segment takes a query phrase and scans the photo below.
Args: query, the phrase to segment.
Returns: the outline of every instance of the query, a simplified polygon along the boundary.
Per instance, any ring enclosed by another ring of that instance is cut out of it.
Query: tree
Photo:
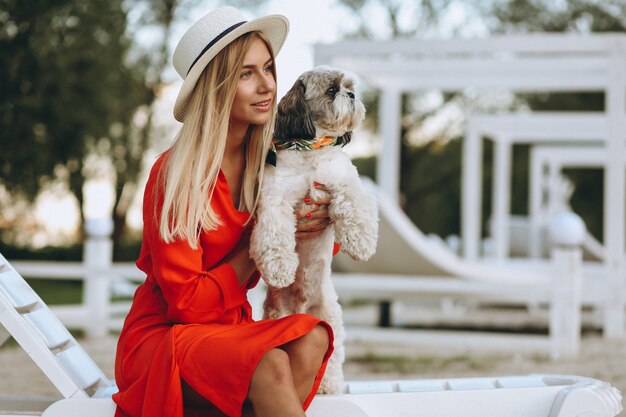
[[[0,139],[3,151],[0,155],[1,184],[11,193],[33,201],[40,190],[55,181],[65,181],[81,207],[83,202],[83,191],[86,157],[106,138],[115,137],[120,129],[115,127],[130,125],[135,109],[152,101],[153,94],[146,86],[139,66],[129,65],[126,59],[131,43],[126,34],[126,14],[122,0],[34,0],[26,2],[18,0],[0,0],[0,77],[2,81],[0,100]]]

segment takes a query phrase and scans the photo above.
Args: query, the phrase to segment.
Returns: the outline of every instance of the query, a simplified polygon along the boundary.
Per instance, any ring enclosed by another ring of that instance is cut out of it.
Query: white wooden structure
[[[379,417],[407,415],[415,410],[425,415],[443,417],[483,417],[487,415],[505,415],[511,417],[574,417],[586,415],[597,417],[615,417],[622,409],[621,394],[607,383],[579,376],[537,375],[536,376],[392,381],[360,381],[346,383],[343,395],[317,396],[308,412],[311,417],[327,417],[339,415],[346,417]],[[23,399],[0,399],[0,415],[9,417],[26,416],[65,417],[113,417],[116,407],[110,396],[117,391],[114,381],[108,379],[42,301],[0,253],[0,322],[3,336],[1,342],[12,336],[56,387],[65,399],[47,403],[41,400],[28,401],[26,392]]]
[[[29,278],[75,280],[83,282],[82,302],[78,304],[50,306],[50,308],[66,327],[83,330],[88,337],[100,337],[106,335],[111,330],[119,330],[130,307],[130,301],[122,301],[112,302],[112,296],[117,295],[132,297],[136,285],[132,282],[142,282],[146,276],[132,263],[112,263],[112,219],[91,219],[86,222],[86,238],[82,262],[34,261],[14,261],[13,266],[23,276]]]
[[[585,232],[583,221],[571,213],[565,213],[554,219],[552,259],[503,263],[497,260],[467,260],[458,256],[442,241],[425,236],[411,221],[398,205],[379,188],[377,193],[380,219],[378,248],[374,256],[366,262],[355,262],[342,253],[337,255],[333,263],[337,269],[350,272],[333,272],[333,283],[340,298],[344,301],[359,299],[421,303],[442,299],[459,300],[471,304],[545,305],[549,307],[549,337],[530,335],[465,335],[454,342],[469,349],[473,346],[499,346],[505,350],[520,349],[549,354],[555,359],[575,356],[579,350],[581,304],[597,307],[604,301],[602,264],[582,263],[580,246]],[[362,329],[348,328],[348,338],[379,340],[391,340],[397,333],[386,329]],[[400,337],[406,344],[423,342],[418,335],[412,335],[405,329]],[[426,338],[431,347],[443,340],[430,333]],[[365,181],[366,185],[373,186],[371,182]]]
[[[531,230],[531,237],[535,240],[529,243],[531,256],[537,257],[539,253],[534,250],[541,246],[537,242],[540,238],[540,228],[546,219],[542,217],[543,210],[542,205],[557,205],[561,203],[552,199],[556,198],[559,191],[554,189],[559,187],[562,168],[597,168],[604,169],[608,157],[606,146],[578,146],[566,147],[544,146],[532,147],[530,154],[530,170],[529,174],[530,180],[534,185],[530,188],[529,209],[529,215]],[[598,259],[604,260],[605,255],[605,247],[591,235],[587,241],[589,251]],[[542,202],[544,196],[549,199]]]
[[[480,39],[425,40],[409,39],[376,42],[364,41],[346,41],[315,47],[315,63],[342,67],[360,75],[381,93],[379,109],[381,146],[377,174],[380,185],[396,199],[398,195],[399,181],[400,100],[402,92],[430,89],[449,91],[461,91],[468,88],[487,89],[500,89],[517,92],[601,91],[605,93],[606,140],[605,144],[609,158],[606,163],[604,218],[606,293],[604,304],[605,325],[603,334],[608,338],[623,338],[626,327],[624,284],[625,272],[625,229],[626,203],[625,197],[626,177],[624,163],[626,152],[624,140],[626,121],[626,35],[618,34],[573,35],[569,34],[535,34],[522,36],[508,36]],[[477,173],[479,162],[477,148],[465,152],[463,163],[469,172]],[[473,188],[462,189],[462,205],[477,207],[481,197]],[[474,241],[480,240],[474,224],[462,224],[463,240]],[[465,254],[469,259],[477,257],[477,251],[471,249]],[[471,178],[464,180],[470,183],[478,182]]]
[[[471,199],[462,205],[462,222],[464,229],[462,242],[465,258],[474,259],[480,257],[481,204],[481,200],[476,196],[482,196],[482,138],[493,140],[494,152],[492,210],[492,235],[494,246],[493,257],[500,260],[508,257],[509,245],[512,166],[512,152],[514,144],[530,144],[532,153],[538,146],[551,145],[566,152],[573,145],[596,145],[602,149],[606,141],[607,133],[607,119],[603,114],[593,113],[580,113],[543,112],[520,114],[496,114],[492,115],[472,114],[468,116],[463,156],[466,161],[462,167],[462,189],[475,191]],[[541,201],[539,192],[542,188],[540,172],[533,170],[534,174],[530,179],[529,213],[538,213]],[[468,163],[475,159],[478,163]]]

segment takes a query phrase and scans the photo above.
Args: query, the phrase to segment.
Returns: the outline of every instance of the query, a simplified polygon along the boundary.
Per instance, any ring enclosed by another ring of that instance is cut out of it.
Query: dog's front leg
[[[353,259],[361,261],[369,259],[375,252],[378,235],[378,210],[375,198],[364,186],[359,177],[356,169],[345,154],[341,154],[327,166],[318,169],[319,177],[323,177],[319,181],[324,183],[331,196],[331,203],[329,207],[330,216],[334,220],[336,240],[341,246],[342,250],[349,254]],[[324,174],[330,172],[334,175]]]
[[[259,203],[257,219],[251,235],[250,246],[250,256],[255,262],[262,277],[268,285],[280,288],[286,287],[294,282],[296,270],[298,266],[298,256],[296,252],[296,220],[294,210],[294,206],[297,200],[292,193],[293,189],[289,184],[278,184],[277,177],[269,177],[265,179]]]

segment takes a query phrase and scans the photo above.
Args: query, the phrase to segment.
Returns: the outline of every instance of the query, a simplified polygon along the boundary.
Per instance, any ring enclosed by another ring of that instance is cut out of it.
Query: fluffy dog
[[[317,67],[301,75],[278,105],[274,142],[277,150],[275,166],[267,166],[264,176],[256,223],[251,236],[250,253],[269,288],[264,305],[265,318],[278,318],[297,313],[307,313],[326,320],[333,328],[335,349],[331,357],[319,391],[323,393],[339,393],[343,388],[342,364],[345,357],[343,342],[345,338],[340,305],[330,278],[333,246],[335,240],[354,260],[367,260],[375,253],[378,231],[378,213],[375,198],[363,187],[356,169],[341,148],[351,140],[352,132],[365,117],[365,107],[355,96],[353,79],[340,70],[328,67]],[[309,195],[313,201],[326,195],[330,195],[329,213],[332,223],[315,238],[295,241],[296,223],[295,210],[303,208],[305,195]],[[315,188],[313,182],[323,184],[326,191]]]

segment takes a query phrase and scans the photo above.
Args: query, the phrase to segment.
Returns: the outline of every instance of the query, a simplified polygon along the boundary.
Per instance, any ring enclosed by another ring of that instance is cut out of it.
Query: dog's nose
[[[347,93],[347,94],[349,98],[354,99],[355,97],[354,93],[350,92]]]

